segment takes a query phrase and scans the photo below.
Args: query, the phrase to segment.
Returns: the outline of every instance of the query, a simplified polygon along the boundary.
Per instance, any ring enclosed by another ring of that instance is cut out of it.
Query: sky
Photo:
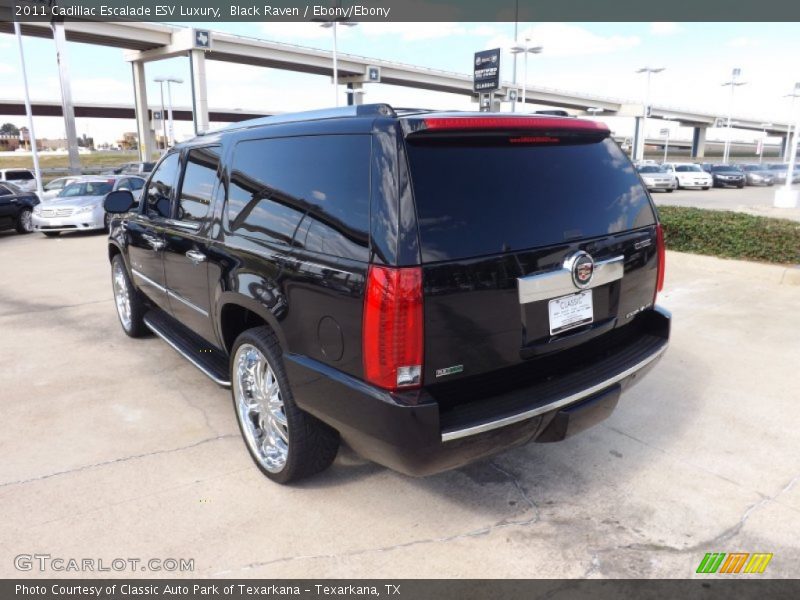
[[[519,23],[519,41],[529,37],[531,45],[543,45],[543,53],[528,58],[528,84],[642,102],[645,78],[634,71],[645,66],[666,68],[652,79],[651,100],[654,105],[690,108],[727,115],[731,91],[720,84],[730,79],[732,68],[739,67],[746,85],[736,88],[734,114],[768,122],[789,120],[790,102],[786,97],[800,77],[800,23],[667,23]],[[501,77],[512,81],[513,23],[361,23],[351,28],[339,27],[339,52],[470,74],[473,51],[502,47]],[[334,99],[331,78],[207,60],[209,107],[283,112],[332,106]],[[132,104],[132,73],[122,50],[68,42],[67,53],[74,100]],[[185,25],[328,50],[332,47],[331,31],[313,23],[198,23]],[[60,92],[53,40],[24,37],[24,48],[32,99],[60,101]],[[396,106],[421,106],[434,108],[477,109],[468,97],[379,84],[366,85],[365,102],[387,102]],[[16,41],[12,35],[0,34],[0,99],[23,99],[23,83]],[[116,141],[124,131],[136,131],[133,120],[77,119],[77,132],[94,137],[97,143]],[[158,85],[151,80],[160,74],[190,79],[187,58],[177,58],[147,64],[148,99],[152,107],[159,103]],[[61,118],[36,118],[37,137],[64,137],[64,127]],[[173,105],[190,107],[191,94],[188,82],[173,87]],[[612,131],[630,136],[632,119],[609,119]],[[192,136],[191,123],[176,122],[176,136],[179,140]],[[674,138],[688,138],[691,130],[671,124]],[[665,122],[650,121],[648,135],[657,136]],[[0,116],[0,121],[25,125],[25,118]],[[754,134],[741,131],[734,139],[751,140]],[[518,82],[523,80],[523,60],[518,61]],[[710,140],[722,134],[711,130]]]

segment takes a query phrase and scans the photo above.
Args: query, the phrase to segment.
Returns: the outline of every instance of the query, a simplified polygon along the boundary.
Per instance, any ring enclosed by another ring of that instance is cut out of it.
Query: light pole
[[[164,100],[164,93],[163,86],[164,80],[157,77],[154,81],[158,82],[160,86],[161,112],[162,133],[164,150],[165,152],[167,148],[167,143],[166,116],[166,112]]]
[[[668,124],[672,119],[664,119],[667,123],[664,129],[663,127],[663,132],[665,136],[665,143],[663,163],[667,163],[669,145],[670,131]]]
[[[338,25],[342,25],[348,27],[353,27],[357,25],[357,23],[347,21],[342,18],[326,21],[321,24],[321,27],[326,28],[331,28],[333,35],[333,50],[332,54],[333,72],[333,84],[335,99],[335,106],[339,107],[338,82],[337,34]]]
[[[783,151],[784,157],[787,158],[789,154],[790,148],[792,128],[792,121],[794,110],[795,98],[800,97],[800,82],[795,83],[793,92],[784,96],[785,97],[791,97],[789,119],[789,123],[787,127],[787,135],[785,147]]]
[[[732,71],[731,80],[720,85],[724,86],[730,86],[731,91],[727,119],[727,133],[724,148],[723,163],[728,163],[729,159],[731,142],[731,123],[735,88],[746,84],[737,80],[741,74],[741,69],[735,67]]]
[[[646,138],[646,130],[647,120],[649,116],[650,108],[650,92],[651,78],[652,74],[656,74],[665,70],[665,68],[653,68],[648,66],[638,69],[636,72],[637,74],[646,73],[646,81],[645,98],[641,131],[637,141],[640,142],[635,150],[635,160],[643,160],[644,156],[644,150]]]
[[[515,10],[514,33],[514,47],[518,46],[518,30],[519,8],[519,0],[515,0]],[[512,51],[513,57],[513,84],[516,89],[517,83],[517,54]],[[516,112],[516,106],[518,99],[517,97],[512,104],[512,112]]]
[[[24,95],[29,134],[30,145],[34,167],[37,194],[41,199],[43,195],[43,190],[41,172],[38,157],[38,153],[29,93],[26,64],[25,62],[21,31],[19,22],[14,21],[14,29],[18,45],[23,82]]]
[[[530,39],[526,37],[524,45],[516,45],[510,49],[515,56],[520,53],[524,53],[524,64],[523,83],[522,98],[523,110],[526,104],[527,94],[528,59],[528,54],[540,54],[543,50],[543,46],[530,46]]]
[[[800,193],[791,187],[796,163],[798,147],[798,135],[800,132],[800,110],[797,116],[790,114],[790,120],[795,119],[794,129],[788,160],[786,178],[784,186],[775,191],[774,206],[782,208],[796,208],[798,205],[798,197]],[[796,83],[793,95],[800,96],[800,83]]]
[[[175,139],[174,135],[173,112],[171,94],[171,83],[182,84],[184,79],[172,76],[159,76],[153,79],[161,85],[162,120],[162,123],[166,124],[164,118],[163,84],[167,83],[168,120],[169,122],[169,135],[167,138],[166,129],[164,129],[165,133],[165,148],[170,145],[174,144]]]
[[[759,163],[763,163],[763,157],[765,146],[765,142],[767,137],[766,130],[768,127],[772,127],[773,123],[762,123],[762,137],[760,146],[759,157]]]

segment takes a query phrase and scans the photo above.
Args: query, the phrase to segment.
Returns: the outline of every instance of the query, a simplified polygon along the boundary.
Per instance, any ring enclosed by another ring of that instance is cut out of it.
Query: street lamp
[[[737,81],[741,73],[741,69],[735,67],[732,71],[731,80],[722,84],[723,87],[730,86],[731,92],[727,120],[727,131],[724,149],[723,163],[727,163],[729,160],[731,141],[731,122],[734,98],[734,92],[736,87],[747,84],[744,82]]]
[[[523,78],[522,103],[524,108],[525,106],[527,95],[528,57],[529,54],[540,54],[543,50],[543,46],[530,46],[530,39],[526,37],[524,45],[516,45],[511,48],[511,53],[515,55],[515,56],[520,53],[524,53],[524,69]]]
[[[772,127],[774,125],[771,123],[762,123],[762,136],[759,153],[759,163],[763,163],[763,157],[765,146],[766,136],[767,138],[766,130],[768,127]]]
[[[792,130],[792,119],[794,112],[794,108],[795,98],[800,97],[800,82],[794,84],[795,86],[793,92],[783,96],[791,98],[789,122],[787,126],[787,137],[785,147],[783,151],[784,157],[788,157],[790,149],[791,136]]]
[[[165,144],[165,150],[168,145],[174,144],[174,134],[173,113],[171,95],[171,83],[182,84],[184,79],[172,76],[159,76],[153,79],[160,84],[161,88],[162,122],[164,126]],[[164,107],[163,84],[167,82],[168,108],[169,132],[169,137],[167,137],[166,130],[166,123],[164,119]]]
[[[335,106],[339,107],[338,82],[337,44],[337,31],[338,25],[349,27],[353,27],[357,25],[357,23],[344,20],[344,18],[336,18],[322,23],[320,27],[327,28],[331,28],[333,35],[333,50],[332,54],[333,72],[333,84],[335,99]]]
[[[670,133],[669,123],[672,119],[665,118],[664,121],[666,121],[666,127],[663,128],[663,132],[665,136],[665,143],[663,163],[667,163],[669,143]]]
[[[795,119],[793,135],[788,159],[788,163],[785,183],[782,189],[776,190],[774,201],[774,206],[782,208],[796,208],[798,205],[799,192],[791,188],[797,156],[798,146],[798,135],[800,132],[800,110],[797,116],[790,114],[790,120]],[[795,86],[792,96],[795,97],[800,96],[800,81]]]
[[[641,134],[637,137],[640,142],[635,150],[635,160],[643,160],[644,156],[644,149],[646,138],[646,130],[647,120],[649,116],[650,108],[650,94],[651,76],[665,70],[665,68],[654,68],[648,66],[636,70],[636,74],[647,73],[646,83],[645,98]]]

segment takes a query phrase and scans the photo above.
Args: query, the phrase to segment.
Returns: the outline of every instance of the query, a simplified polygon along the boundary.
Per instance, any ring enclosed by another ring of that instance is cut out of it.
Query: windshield
[[[659,166],[653,166],[647,165],[645,166],[640,166],[638,169],[640,173],[661,173],[665,172],[663,168]]]
[[[779,171],[787,170],[787,166],[786,165],[778,164],[772,164],[767,167],[771,170],[781,170]]]
[[[654,215],[646,193],[631,163],[611,139],[599,141],[526,146],[492,145],[475,141],[409,142],[408,153],[418,218],[423,262],[458,259],[563,243],[570,240],[609,235],[654,223]]]
[[[33,174],[29,171],[6,171],[6,180],[11,181],[17,181],[30,180],[34,179]]]
[[[67,185],[58,195],[58,197],[95,196],[104,195],[113,190],[113,184],[106,182],[102,182],[92,181],[90,182],[78,182]]]
[[[679,165],[675,168],[677,172],[702,172],[702,169],[697,165]]]
[[[711,167],[712,172],[732,172],[741,171],[738,167],[726,165],[715,165]]]

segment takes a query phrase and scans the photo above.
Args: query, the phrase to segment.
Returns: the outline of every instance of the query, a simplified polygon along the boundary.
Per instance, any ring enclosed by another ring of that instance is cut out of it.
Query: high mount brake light
[[[447,130],[490,130],[499,129],[522,130],[545,130],[574,131],[590,133],[608,133],[609,129],[605,124],[598,122],[578,119],[551,117],[433,117],[424,119],[425,129],[438,131]]]
[[[391,390],[419,388],[422,382],[423,350],[423,313],[422,268],[392,268],[372,265],[369,269],[366,286],[362,336],[364,376],[367,381],[380,387]]]

